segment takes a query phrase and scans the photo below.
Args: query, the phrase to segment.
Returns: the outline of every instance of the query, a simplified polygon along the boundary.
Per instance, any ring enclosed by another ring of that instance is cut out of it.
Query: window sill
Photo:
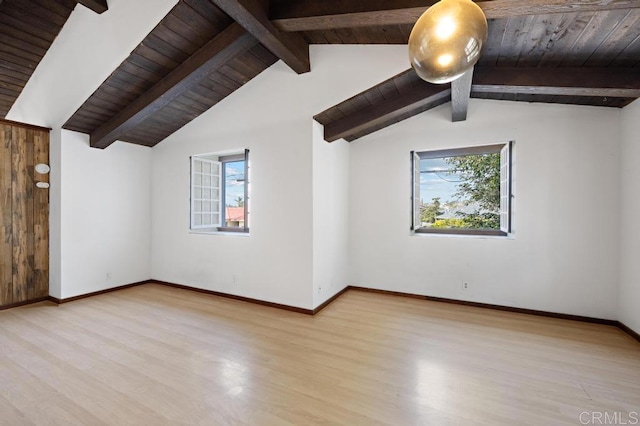
[[[420,229],[415,231],[411,231],[411,236],[434,237],[453,237],[489,239],[515,239],[515,234],[511,233],[506,233],[502,231],[490,230],[468,230],[446,229],[427,229]]]
[[[242,237],[249,237],[251,233],[243,231],[236,231],[220,230],[213,228],[209,229],[190,229],[189,234],[217,235],[237,236]]]

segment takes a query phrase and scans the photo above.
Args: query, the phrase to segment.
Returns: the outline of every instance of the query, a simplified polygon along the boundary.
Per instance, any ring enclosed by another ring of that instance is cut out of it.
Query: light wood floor
[[[362,425],[502,425],[579,425],[581,412],[627,413],[640,411],[640,344],[616,328],[396,297],[350,290],[315,317],[151,284],[57,306],[47,303],[0,312],[0,424],[119,425],[136,424],[245,425]]]

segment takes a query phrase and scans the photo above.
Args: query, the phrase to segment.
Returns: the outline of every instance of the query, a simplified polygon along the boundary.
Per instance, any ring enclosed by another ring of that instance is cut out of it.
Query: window
[[[436,151],[412,152],[412,230],[417,233],[465,234],[478,235],[506,235],[512,232],[512,163],[513,141],[505,144]]]
[[[191,212],[190,229],[206,232],[249,232],[248,213],[248,189],[249,151],[245,149],[244,153],[229,155],[210,154],[191,156]]]

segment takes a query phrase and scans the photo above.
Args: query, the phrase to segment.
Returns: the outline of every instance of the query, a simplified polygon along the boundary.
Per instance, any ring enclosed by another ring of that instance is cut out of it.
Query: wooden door
[[[49,223],[49,188],[37,188],[36,182],[49,182],[49,174],[36,173],[35,167],[37,163],[49,164],[49,130],[5,121],[0,121],[0,307],[20,304],[48,297]]]

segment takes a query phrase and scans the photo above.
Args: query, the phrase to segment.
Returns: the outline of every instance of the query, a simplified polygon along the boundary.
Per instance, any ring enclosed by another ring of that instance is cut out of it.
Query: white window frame
[[[250,167],[249,162],[249,148],[241,151],[197,154],[190,157],[190,169],[189,228],[192,233],[207,234],[232,234],[249,236]],[[224,218],[226,213],[225,186],[225,164],[236,161],[244,161],[244,226],[238,227],[227,227]],[[206,185],[204,181],[204,166],[198,167],[204,164],[211,165],[211,172],[207,181],[211,185]],[[211,207],[210,211],[204,212],[204,203]],[[205,190],[210,190],[211,197],[206,199]],[[198,216],[208,218],[199,222],[195,220]]]
[[[515,143],[511,141],[504,144],[490,145],[432,151],[411,151],[411,232],[415,234],[442,234],[465,235],[507,236],[513,234],[513,182],[514,178],[513,167],[513,151]],[[456,156],[479,155],[500,152],[501,163],[500,168],[500,229],[438,229],[422,227],[421,222],[420,173],[420,158],[442,158]]]
[[[191,163],[190,204],[190,229],[195,230],[216,229],[220,226],[221,220],[221,205],[222,165],[220,162],[207,159],[197,156],[191,156]],[[208,211],[201,207],[198,211],[196,208],[198,202],[202,206],[206,203],[210,203],[211,208]],[[211,166],[211,173],[207,173],[203,172],[205,163]],[[196,215],[200,215],[203,220],[208,215],[209,217],[207,221],[201,220],[200,223],[196,223]],[[205,177],[210,177],[210,185],[205,184]],[[200,190],[200,197],[196,199],[196,189]],[[211,196],[204,196],[204,191],[210,191]],[[199,163],[201,171],[197,171]],[[217,168],[218,174],[213,172]],[[217,190],[217,198],[214,196]],[[217,221],[214,217],[217,216]]]
[[[230,155],[222,155],[218,158],[222,164],[221,175],[222,180],[221,189],[221,196],[224,201],[225,207],[222,211],[221,221],[222,225],[219,226],[219,231],[226,232],[249,233],[249,207],[250,199],[249,192],[250,184],[249,171],[250,167],[249,162],[250,149],[245,149],[242,153]],[[226,176],[226,171],[225,169],[226,163],[236,162],[238,161],[244,161],[244,176],[245,180],[244,185],[244,196],[243,194],[245,215],[244,218],[244,227],[225,227],[226,203],[226,183],[224,179]]]

